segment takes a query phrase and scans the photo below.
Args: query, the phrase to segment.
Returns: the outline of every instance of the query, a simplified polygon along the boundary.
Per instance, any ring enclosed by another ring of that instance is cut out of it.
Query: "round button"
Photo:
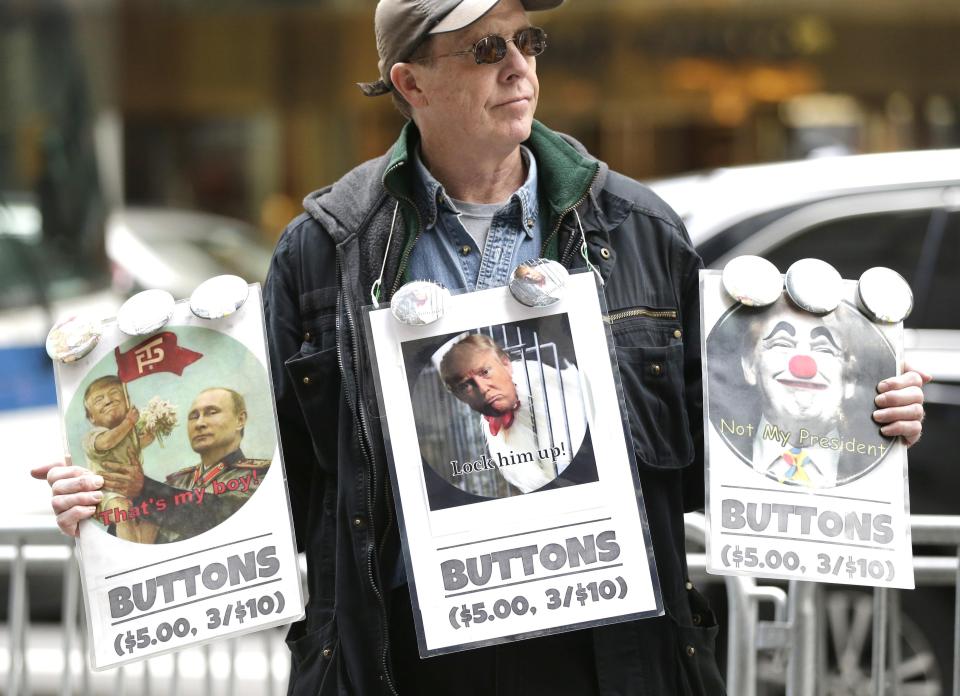
[[[650,366],[650,373],[654,376],[660,376],[663,371],[662,365],[655,363]]]
[[[449,291],[440,284],[431,281],[419,280],[404,284],[393,297],[390,304],[390,311],[397,320],[406,325],[415,326],[427,325],[440,319],[445,312],[450,296]]]
[[[793,263],[787,271],[785,282],[787,293],[793,303],[800,308],[815,314],[826,314],[835,310],[842,300],[843,284],[841,276],[833,266],[821,260],[813,258],[806,258]]]
[[[686,653],[689,657],[693,657],[696,653],[695,649],[692,645],[688,645],[686,648]]]
[[[673,331],[673,336],[678,339],[682,337],[682,331],[678,329],[677,329]]]
[[[686,590],[690,591],[694,589],[694,584],[690,581],[688,580],[685,584],[685,586]]]
[[[123,333],[134,336],[151,334],[167,324],[173,314],[175,306],[175,300],[169,292],[157,289],[143,291],[134,295],[124,302],[118,311],[117,318],[117,326]]]
[[[48,334],[45,345],[46,351],[50,358],[65,363],[75,362],[86,356],[97,344],[101,337],[101,323],[80,317],[71,317],[55,324]]]
[[[465,256],[469,255],[472,249],[470,245],[464,245],[460,247],[460,255]]]
[[[746,306],[764,307],[772,304],[781,296],[783,288],[783,279],[778,270],[770,261],[757,256],[743,255],[733,259],[726,264],[722,272],[722,284],[728,295],[738,302]]]
[[[235,275],[221,275],[210,278],[199,285],[190,296],[189,305],[193,314],[202,319],[219,319],[230,315],[237,311],[247,300],[249,293],[249,286],[243,278]]]
[[[858,282],[857,301],[862,311],[873,321],[894,324],[904,320],[911,313],[913,306],[913,294],[906,280],[897,272],[885,267],[874,267],[863,273]]]
[[[322,651],[322,657],[327,658],[331,657],[332,653],[332,649],[328,648],[324,648]]]
[[[312,339],[312,335],[310,332],[306,332],[303,337],[304,342],[310,342]]]
[[[569,275],[566,269],[556,261],[541,258],[527,261],[518,265],[515,269],[509,282],[509,290],[517,301],[529,307],[540,307],[549,306],[559,301],[563,294]]]
[[[310,377],[308,376],[304,376],[306,377],[303,377],[302,381],[304,385],[310,385],[312,381]]]
[[[363,518],[359,517],[355,517],[353,521],[353,525],[358,528],[360,528],[364,526],[364,522]]]
[[[702,622],[702,617],[698,614],[694,614],[692,617],[692,621],[695,626],[700,626]]]
[[[605,260],[609,259],[611,255],[610,250],[604,247],[601,247],[599,252],[601,257]]]

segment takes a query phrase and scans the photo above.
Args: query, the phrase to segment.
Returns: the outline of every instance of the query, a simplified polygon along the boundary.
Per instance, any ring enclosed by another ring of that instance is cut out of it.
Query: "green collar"
[[[541,206],[547,205],[549,212],[541,208],[545,234],[545,255],[550,258],[557,258],[557,238],[549,231],[554,229],[560,216],[573,207],[586,196],[599,170],[599,162],[579,151],[565,139],[534,119],[530,138],[524,143],[530,148],[537,160]],[[406,233],[402,258],[407,258],[416,240],[422,213],[415,208],[413,189],[417,177],[413,169],[412,155],[420,139],[419,131],[412,121],[408,121],[391,150],[389,160],[381,181],[388,192],[403,203],[401,207]]]

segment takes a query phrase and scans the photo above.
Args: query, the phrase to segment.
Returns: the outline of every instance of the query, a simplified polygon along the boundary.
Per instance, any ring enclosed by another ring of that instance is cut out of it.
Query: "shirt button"
[[[682,337],[682,333],[681,330],[677,329],[673,332],[673,336],[678,339]]]
[[[688,645],[686,648],[686,653],[689,657],[693,657],[696,653],[695,649],[692,645]]]
[[[462,256],[466,256],[470,254],[472,250],[471,246],[467,245],[464,245],[460,247],[460,253]]]
[[[332,654],[332,649],[330,648],[324,648],[322,651],[322,656],[325,658],[330,658]]]
[[[609,259],[611,254],[610,253],[609,249],[602,247],[600,249],[600,256],[605,260]]]
[[[534,220],[532,218],[528,218],[525,222],[527,228],[533,228],[534,224]]]
[[[305,376],[302,381],[304,385],[310,385],[312,380],[309,376]]]
[[[663,371],[662,365],[655,363],[650,366],[650,373],[654,376],[660,376]]]

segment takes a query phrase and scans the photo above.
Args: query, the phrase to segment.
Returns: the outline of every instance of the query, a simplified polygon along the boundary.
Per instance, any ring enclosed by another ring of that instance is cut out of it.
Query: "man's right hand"
[[[46,480],[52,488],[52,507],[57,519],[57,523],[62,532],[73,537],[78,536],[78,527],[81,520],[92,517],[96,511],[96,507],[104,495],[99,490],[104,484],[103,478],[82,467],[72,466],[69,457],[65,463],[56,463],[40,466],[31,470],[31,475],[37,479]]]

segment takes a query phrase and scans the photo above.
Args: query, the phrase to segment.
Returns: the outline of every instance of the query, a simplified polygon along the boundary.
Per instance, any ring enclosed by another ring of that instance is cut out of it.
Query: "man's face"
[[[121,386],[116,384],[107,384],[98,386],[91,390],[84,401],[91,422],[96,426],[108,428],[113,428],[120,424],[126,413],[126,399]]]
[[[194,451],[201,454],[210,449],[223,447],[234,443],[238,446],[246,419],[246,412],[236,413],[233,398],[229,392],[219,389],[213,389],[201,393],[194,401],[189,410],[187,428],[191,446]]]
[[[507,54],[500,63],[477,65],[472,54],[439,58],[417,70],[418,82],[428,103],[417,110],[417,123],[427,138],[432,133],[446,133],[450,142],[466,141],[499,149],[515,146],[529,137],[540,86],[536,74],[536,58],[523,55],[512,41],[507,46]],[[428,55],[438,56],[470,49],[479,38],[496,34],[508,39],[530,24],[519,0],[500,0],[493,9],[473,24],[459,31],[434,36]]]
[[[473,410],[489,416],[501,416],[513,410],[518,400],[515,386],[512,379],[512,368],[509,359],[499,357],[495,351],[489,349],[467,347],[457,350],[449,363],[448,384],[453,394]]]
[[[772,424],[789,429],[798,425],[819,427],[823,436],[834,427],[843,398],[852,396],[854,385],[844,383],[844,367],[845,355],[841,337],[835,330],[831,330],[819,317],[794,311],[781,312],[763,321],[752,354],[742,356],[742,366],[747,383],[758,386],[762,399],[763,413]]]

